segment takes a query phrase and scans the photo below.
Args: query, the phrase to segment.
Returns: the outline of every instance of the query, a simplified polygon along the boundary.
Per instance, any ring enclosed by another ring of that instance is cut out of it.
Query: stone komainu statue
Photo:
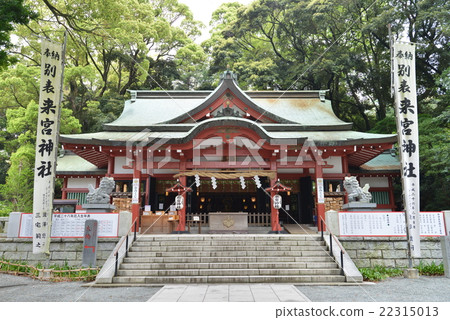
[[[359,185],[359,183],[356,178],[357,177],[352,176],[350,177],[345,177],[343,185],[348,194],[348,201],[351,202],[358,202],[356,201],[368,203],[372,198],[372,194],[368,191],[370,187],[367,183],[362,189]]]
[[[89,192],[86,198],[87,203],[90,204],[109,204],[110,202],[110,195],[113,190],[115,186],[114,178],[110,177],[104,177],[101,181],[99,186],[100,187],[96,189],[91,185],[88,186],[89,190]]]

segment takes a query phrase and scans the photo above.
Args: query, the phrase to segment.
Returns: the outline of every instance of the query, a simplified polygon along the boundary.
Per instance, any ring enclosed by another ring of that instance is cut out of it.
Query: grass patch
[[[404,268],[392,268],[378,265],[370,268],[358,268],[361,273],[364,281],[381,281],[387,278],[392,277],[397,277],[403,275]],[[440,276],[444,275],[444,268],[443,263],[437,264],[434,261],[430,264],[426,264],[421,261],[415,268],[419,270],[419,275],[434,276]]]
[[[419,274],[421,275],[434,276],[439,276],[444,275],[444,267],[443,263],[437,264],[436,265],[434,261],[430,264],[424,264],[423,265],[422,260],[417,267],[414,267],[419,270]]]
[[[371,268],[358,268],[361,273],[364,281],[380,281],[385,279],[389,277],[393,277],[400,276],[403,274],[403,269],[399,268],[392,268],[378,265]]]

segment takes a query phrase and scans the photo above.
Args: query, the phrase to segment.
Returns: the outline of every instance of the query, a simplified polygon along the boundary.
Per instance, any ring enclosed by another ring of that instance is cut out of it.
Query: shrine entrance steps
[[[253,235],[147,235],[139,236],[130,249],[128,255],[119,267],[117,275],[112,280],[114,284],[130,285],[135,284],[189,284],[222,283],[323,283],[329,284],[346,282],[346,278],[327,250],[324,242],[319,235]]]

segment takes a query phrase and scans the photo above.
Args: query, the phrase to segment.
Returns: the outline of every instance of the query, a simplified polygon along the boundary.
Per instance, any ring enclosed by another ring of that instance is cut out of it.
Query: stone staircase
[[[119,268],[118,273],[113,279],[113,284],[163,284],[226,283],[329,283],[344,282],[345,278],[327,250],[324,243],[318,235],[147,235],[142,235],[134,242]]]

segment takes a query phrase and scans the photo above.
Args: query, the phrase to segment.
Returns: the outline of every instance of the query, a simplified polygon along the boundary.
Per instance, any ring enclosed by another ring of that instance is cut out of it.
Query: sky
[[[195,20],[199,20],[205,24],[206,28],[202,30],[202,36],[195,42],[200,43],[205,40],[209,38],[209,22],[211,18],[212,14],[222,3],[233,2],[238,2],[244,4],[249,4],[255,0],[177,0],[181,3],[187,4],[193,13]]]

